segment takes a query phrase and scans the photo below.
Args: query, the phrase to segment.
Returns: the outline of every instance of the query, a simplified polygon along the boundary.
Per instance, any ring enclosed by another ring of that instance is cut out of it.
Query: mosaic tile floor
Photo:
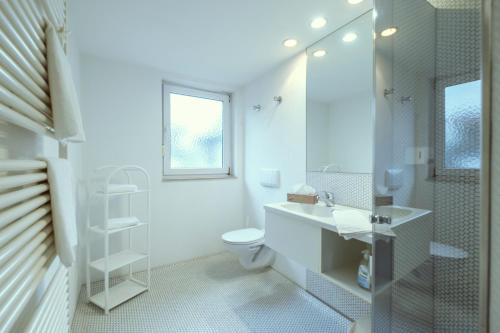
[[[82,288],[72,326],[72,333],[109,332],[123,333],[162,332],[336,332],[340,333],[347,332],[350,325],[349,321],[272,269],[253,272],[246,271],[239,265],[237,258],[227,253],[154,269],[151,278],[151,290],[112,310],[109,316],[105,316],[100,308],[86,302],[85,289]]]

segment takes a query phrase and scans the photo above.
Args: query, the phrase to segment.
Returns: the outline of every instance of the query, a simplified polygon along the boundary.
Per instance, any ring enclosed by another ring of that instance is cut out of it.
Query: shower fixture
[[[394,94],[395,90],[393,89],[395,88],[387,89],[388,88],[384,89],[384,97],[386,97],[390,95]]]
[[[411,96],[402,96],[400,99],[401,104],[411,103],[413,101],[413,97]]]
[[[276,105],[277,106],[281,104],[283,99],[282,100],[282,96],[275,96],[274,95],[273,100]],[[261,111],[262,111],[263,107],[261,104],[257,104],[252,106],[253,110],[258,112]]]

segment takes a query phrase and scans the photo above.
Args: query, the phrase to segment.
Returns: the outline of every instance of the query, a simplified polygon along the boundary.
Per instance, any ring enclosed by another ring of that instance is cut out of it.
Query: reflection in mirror
[[[449,86],[444,89],[445,108],[444,113],[445,120],[444,124],[445,156],[444,160],[445,168],[456,169],[480,169],[480,139],[481,103],[481,80],[467,81],[464,82]]]
[[[310,47],[307,51],[308,58],[307,69],[307,171],[314,172],[372,173],[373,130],[372,101],[373,59],[372,10],[334,32]]]

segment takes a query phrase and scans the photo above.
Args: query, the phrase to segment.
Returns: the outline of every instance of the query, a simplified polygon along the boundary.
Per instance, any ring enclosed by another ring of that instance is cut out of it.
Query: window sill
[[[172,181],[193,180],[206,180],[225,179],[236,179],[237,177],[233,175],[229,175],[223,174],[218,175],[214,174],[215,175],[163,175],[162,180],[165,181]]]

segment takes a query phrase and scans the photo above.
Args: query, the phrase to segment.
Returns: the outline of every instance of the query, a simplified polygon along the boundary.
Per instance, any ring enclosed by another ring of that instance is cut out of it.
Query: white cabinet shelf
[[[136,166],[110,166],[96,169],[89,183],[89,191],[87,229],[89,234],[87,248],[87,299],[103,309],[107,315],[112,308],[147,290],[150,285],[150,187],[149,175],[144,169]],[[111,234],[123,233],[127,235],[124,239],[128,239],[128,246],[119,252],[110,255],[110,242]],[[91,269],[104,274],[104,291],[95,295],[91,295],[91,282],[90,273]],[[99,237],[104,246],[104,255],[97,259],[91,260],[91,240],[90,233]],[[145,283],[133,278],[132,264],[136,263],[142,260],[146,261],[147,273]],[[110,273],[121,268],[128,268],[128,276],[125,281],[110,288]],[[132,242],[137,240],[136,234],[132,238],[132,232],[142,227],[146,228],[139,235],[145,235],[147,248],[140,251],[133,249]],[[109,206],[111,201],[119,201],[126,205],[110,205],[114,207],[128,208],[126,217],[110,218]],[[92,226],[90,215],[91,201],[96,203],[96,210],[103,213],[94,218]],[[144,207],[138,207],[131,203],[136,200],[142,200]],[[136,208],[142,220],[131,213]],[[134,196],[140,193],[145,193],[145,196]]]
[[[371,292],[360,287],[357,283],[357,276],[358,264],[353,263],[338,268],[327,271],[322,273],[323,276],[336,285],[348,291],[358,297],[359,297],[368,303],[371,303]]]
[[[110,272],[123,267],[127,266],[136,262],[140,260],[148,258],[148,255],[140,253],[130,250],[125,250],[109,256],[108,257],[108,271]],[[90,266],[95,269],[104,272],[105,270],[105,265],[106,257],[90,262]]]
[[[111,309],[136,296],[148,290],[147,286],[141,284],[137,282],[130,280],[126,280],[108,289],[108,304],[107,308]],[[90,301],[101,308],[106,309],[106,300],[105,291],[104,291],[88,298]]]

